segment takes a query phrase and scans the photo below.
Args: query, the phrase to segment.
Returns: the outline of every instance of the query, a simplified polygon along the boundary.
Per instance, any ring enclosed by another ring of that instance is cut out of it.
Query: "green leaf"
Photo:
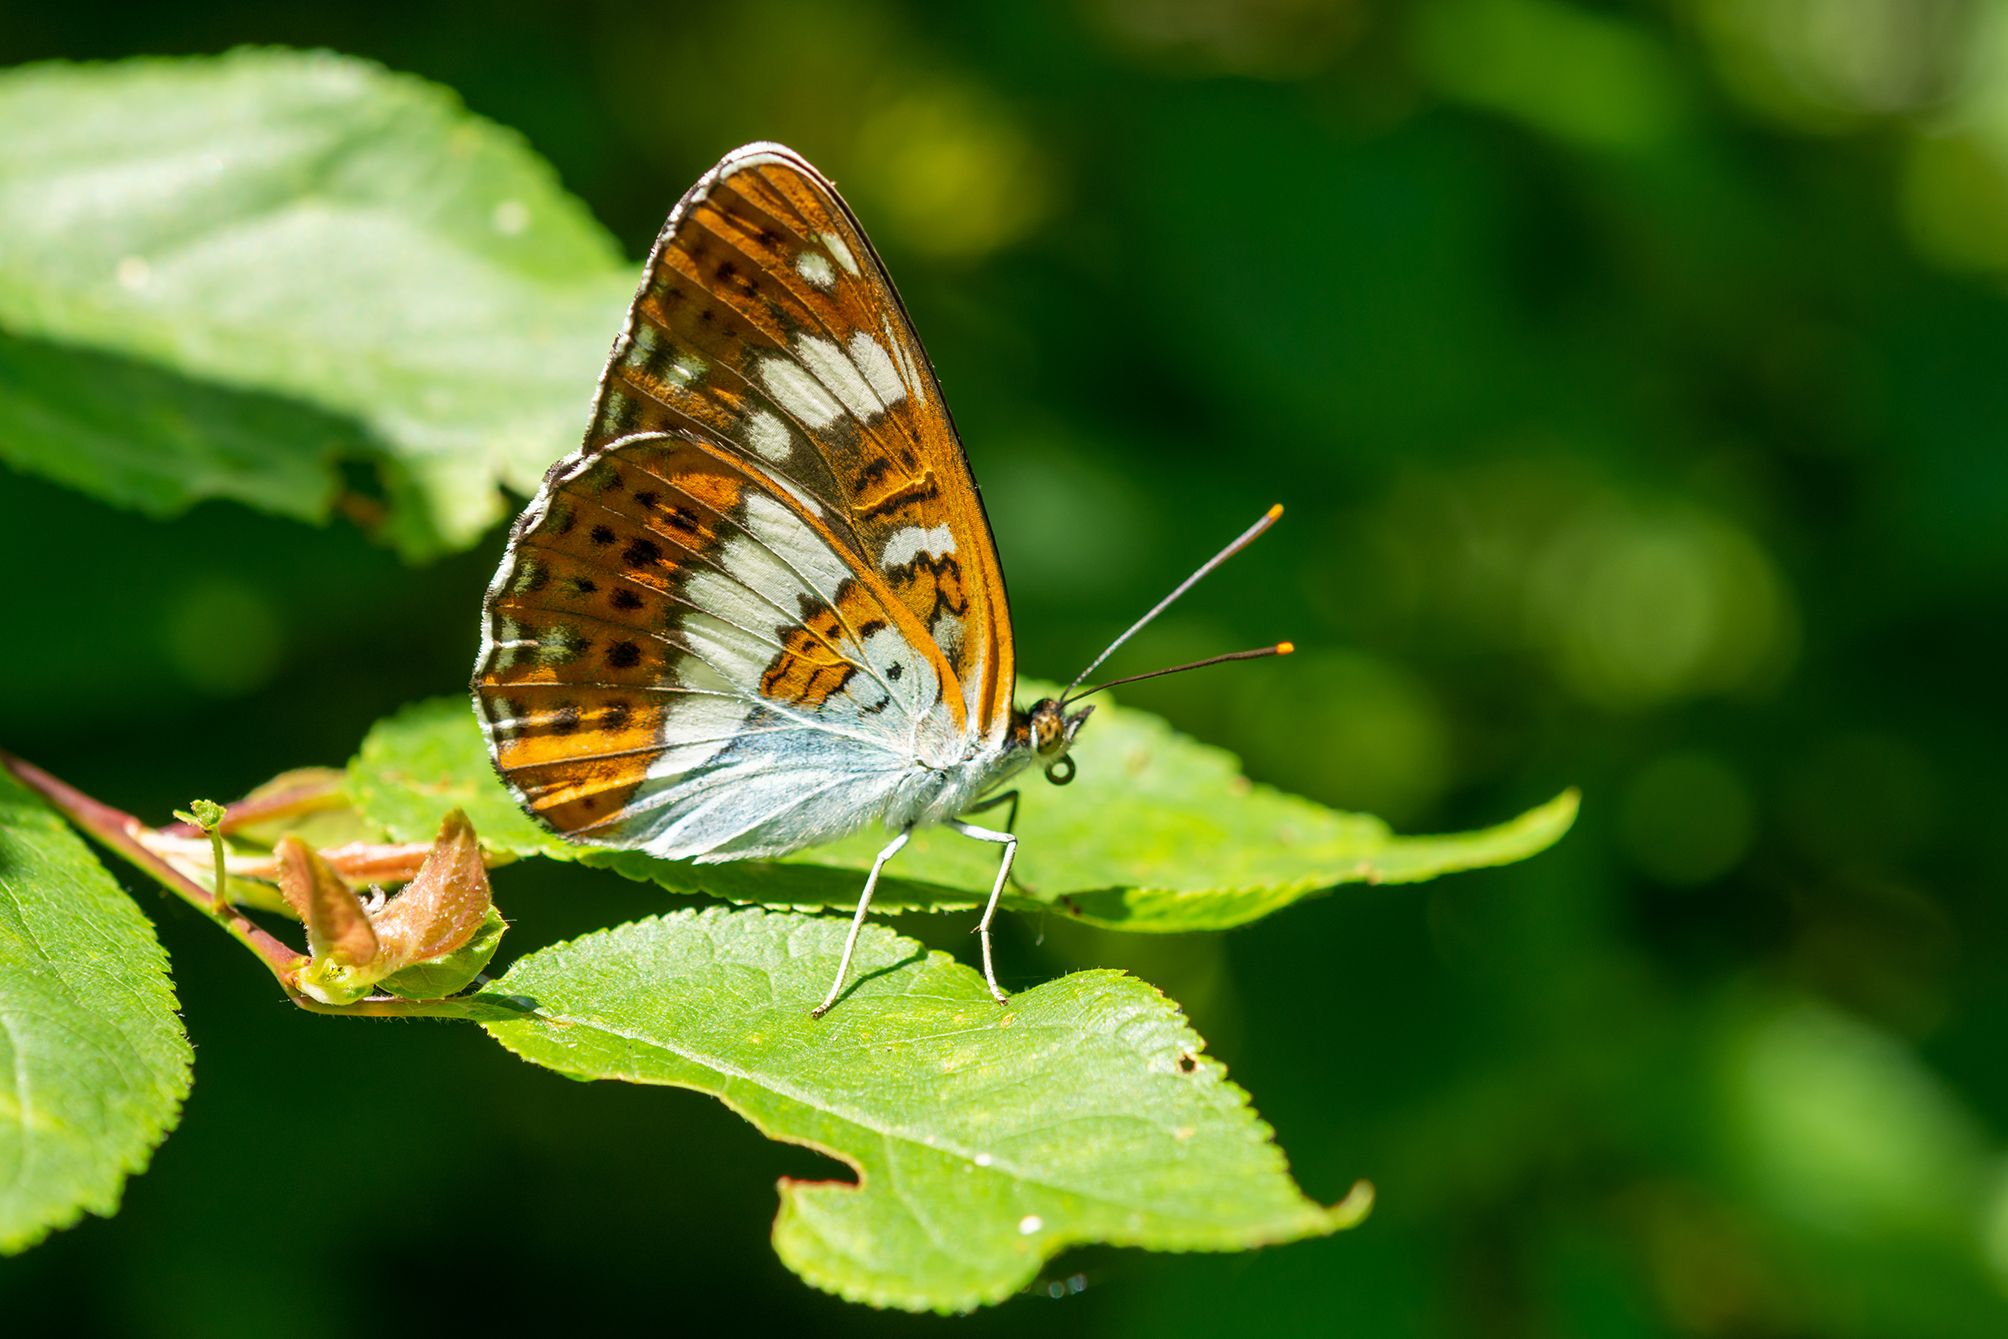
[[[247,843],[270,851],[284,835],[292,835],[317,850],[368,840],[375,832],[350,803],[345,795],[346,777],[345,769],[311,766],[285,771],[249,791],[238,804],[253,808],[233,821],[228,834],[235,843]]]
[[[481,926],[469,942],[442,958],[409,966],[381,980],[377,985],[391,993],[410,999],[429,1000],[444,998],[465,988],[485,969],[497,951],[507,923],[491,905]]]
[[[1401,837],[1376,818],[1340,812],[1246,781],[1232,755],[1181,736],[1158,717],[1104,702],[1076,743],[1077,781],[1061,790],[1032,774],[1024,781],[1017,874],[1025,888],[1008,903],[1020,909],[1057,907],[1090,922],[1133,931],[1168,932],[1221,929],[1252,921],[1333,886],[1354,882],[1409,882],[1530,857],[1558,840],[1573,822],[1578,800],[1573,790],[1493,829],[1445,836]],[[676,891],[779,906],[851,906],[884,834],[866,833],[778,861],[696,865],[564,843],[527,818],[495,777],[469,704],[452,698],[413,705],[374,727],[351,767],[351,795],[360,810],[396,840],[424,840],[449,808],[463,807],[491,851],[578,860]],[[996,850],[939,829],[924,829],[888,868],[875,902],[886,908],[964,908],[986,896],[995,872]]]
[[[588,397],[635,277],[611,240],[518,136],[468,113],[451,92],[359,60],[318,53],[248,50],[220,57],[24,67],[1,76],[0,159],[0,332],[0,433],[0,460],[151,514],[173,514],[206,497],[227,497],[302,520],[326,517],[338,490],[337,459],[373,461],[389,495],[388,535],[411,556],[467,545],[503,514],[498,484],[526,492],[582,431]]]
[[[519,1016],[483,1022],[490,1034],[520,1056],[573,1077],[688,1087],[717,1096],[772,1138],[821,1150],[856,1169],[859,1184],[785,1181],[773,1239],[783,1262],[813,1285],[860,1302],[911,1309],[966,1310],[1010,1296],[1062,1248],[1091,1241],[1169,1250],[1233,1250],[1326,1234],[1355,1224],[1368,1207],[1365,1191],[1328,1210],[1297,1189],[1270,1132],[1171,1002],[1142,981],[1104,970],[1074,974],[994,1004],[977,972],[876,925],[859,942],[856,986],[820,1021],[806,1014],[833,975],[846,928],[840,918],[710,907],[630,924],[528,955],[477,999]]]
[[[430,841],[447,813],[458,807],[465,812],[486,850],[513,855],[544,855],[570,859],[585,854],[585,848],[563,842],[526,815],[502,785],[489,760],[470,701],[463,698],[438,698],[408,706],[371,728],[349,770],[348,797],[359,813],[395,841]]]
[[[149,922],[76,835],[31,792],[0,766],[0,1073],[10,1077],[0,1088],[0,1252],[19,1252],[83,1215],[115,1213],[124,1179],[144,1169],[154,1148],[174,1124],[190,1083],[191,1051],[178,1016],[162,950]]]
[[[107,351],[12,337],[0,330],[0,459],[107,502],[154,516],[173,516],[205,498],[226,498],[291,519],[318,522],[328,518],[336,491],[335,458],[344,451],[362,454],[360,428],[326,413],[281,398],[211,385]],[[0,259],[0,286],[7,281],[7,266]]]

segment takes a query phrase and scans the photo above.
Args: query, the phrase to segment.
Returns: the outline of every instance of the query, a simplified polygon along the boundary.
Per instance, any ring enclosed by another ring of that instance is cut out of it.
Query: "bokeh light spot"
[[[1440,705],[1425,683],[1388,662],[1355,653],[1299,649],[1293,659],[1292,682],[1301,686],[1291,712],[1279,713],[1263,695],[1236,696],[1232,727],[1242,739],[1250,772],[1294,789],[1305,789],[1342,807],[1380,814],[1399,824],[1424,816],[1449,782],[1451,745]]]
[[[1957,80],[1971,42],[1977,7],[1969,0],[1703,0],[1697,15],[1725,81],[1750,105],[1803,130],[1845,131],[1866,118],[1913,112],[1942,100]]]
[[[942,81],[911,87],[865,120],[858,133],[859,182],[871,192],[875,228],[897,233],[908,247],[946,257],[977,257],[1019,240],[1046,217],[1055,197],[1051,169],[998,100],[967,84]]]
[[[1560,678],[1584,699],[1612,708],[1641,708],[1686,697],[1760,690],[1774,685],[1796,653],[1798,614],[1780,573],[1752,538],[1719,518],[1690,508],[1644,515],[1613,505],[1590,508],[1557,534],[1530,574],[1529,610],[1534,637],[1546,645]]]
[[[2008,134],[1990,135],[1971,130],[1949,131],[1912,142],[1906,168],[1903,203],[1906,222],[1918,247],[1938,263],[1957,269],[2008,270]]]
[[[1596,147],[1622,149],[1647,146],[1665,139],[1684,116],[1683,93],[1661,51],[1630,23],[1545,0],[1459,0],[1424,7],[1416,32],[1420,65],[1445,93],[1507,114],[1557,137]]]
[[[1983,1145],[1971,1119],[1940,1081],[1893,1037],[1828,1008],[1806,1001],[1771,1007],[1746,1022],[1727,1047],[1725,1134],[1732,1160],[1754,1194],[1771,1209],[1822,1233],[1858,1236],[1879,1232],[1938,1234],[1970,1232],[1979,1190],[1968,1174]]]
[[[177,592],[166,605],[161,634],[162,645],[170,665],[191,688],[216,697],[243,696],[268,682],[279,666],[286,633],[278,609],[268,595],[233,577],[213,576],[193,580]]]

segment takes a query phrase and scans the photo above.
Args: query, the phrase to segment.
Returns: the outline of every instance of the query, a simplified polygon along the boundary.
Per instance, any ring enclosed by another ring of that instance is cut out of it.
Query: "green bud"
[[[211,800],[199,799],[192,801],[187,811],[174,810],[174,817],[199,829],[206,834],[217,831],[227,816],[227,807]]]

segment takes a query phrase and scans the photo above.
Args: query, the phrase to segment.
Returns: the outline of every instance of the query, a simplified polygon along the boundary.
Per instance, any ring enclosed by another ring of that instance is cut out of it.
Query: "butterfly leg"
[[[993,962],[991,934],[991,924],[1012,865],[1018,840],[1012,833],[995,831],[957,820],[950,820],[948,826],[965,836],[1002,845],[1004,849],[996,879],[983,915],[977,928],[980,938],[985,978],[993,998],[1001,1005],[1007,1003],[1007,997],[997,982]]]
[[[1003,826],[1005,832],[1009,833],[1014,831],[1021,791],[1014,789],[996,794],[981,800],[963,811],[965,815],[983,813],[1000,806],[1008,806],[1008,813]]]
[[[880,872],[885,863],[907,843],[911,834],[910,828],[898,833],[878,854],[868,876],[845,942],[836,976],[826,998],[809,1013],[812,1018],[820,1018],[832,1007],[846,984],[856,944],[860,935]]]
[[[1014,789],[983,799],[963,812],[967,815],[981,813],[999,806],[1008,806],[1008,812],[1003,827],[1004,833],[1014,833],[1021,791]],[[1029,895],[1034,892],[1033,888],[1014,872],[1011,877],[1010,883],[1021,891]]]

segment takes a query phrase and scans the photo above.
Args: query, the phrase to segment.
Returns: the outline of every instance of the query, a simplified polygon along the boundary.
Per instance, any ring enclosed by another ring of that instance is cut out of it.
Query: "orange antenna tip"
[[[1284,656],[1292,654],[1295,650],[1294,643],[1288,641],[1284,641],[1277,644],[1275,648],[1275,655]]]
[[[1172,604],[1200,580],[1258,537],[1281,515],[1281,503],[1272,505],[1259,520],[1198,568],[1167,595],[1104,648],[1068,686],[1059,699],[1063,704],[1087,695],[1075,691],[1110,655]],[[1109,682],[1101,687],[1138,681],[1140,677],[1154,677],[1162,673],[1175,672],[1232,659],[1244,659],[1277,653],[1274,647],[1213,658],[1145,676],[1134,676]]]

